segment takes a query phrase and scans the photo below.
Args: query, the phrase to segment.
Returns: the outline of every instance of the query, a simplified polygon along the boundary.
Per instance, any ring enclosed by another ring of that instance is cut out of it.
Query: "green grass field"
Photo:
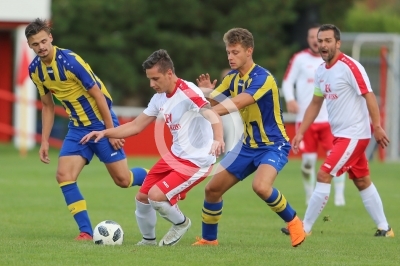
[[[57,150],[51,150],[51,165],[46,165],[40,162],[36,150],[30,152],[26,158],[21,158],[16,150],[9,145],[0,144],[0,265],[187,265],[367,265],[400,265],[400,238],[373,238],[375,230],[374,224],[363,207],[359,194],[352,183],[348,179],[346,185],[346,207],[335,207],[331,199],[313,229],[313,233],[299,248],[292,248],[288,237],[279,232],[284,223],[251,190],[251,177],[239,184],[224,196],[224,211],[219,228],[219,237],[220,245],[216,247],[191,247],[196,237],[201,235],[201,211],[205,181],[189,193],[187,199],[179,203],[181,210],[192,219],[192,227],[179,243],[172,247],[138,247],[134,244],[141,239],[134,214],[134,196],[139,188],[122,189],[114,185],[104,166],[96,159],[83,171],[79,179],[79,186],[88,203],[88,208],[93,227],[102,220],[111,219],[121,224],[125,234],[124,245],[115,247],[95,245],[91,242],[77,242],[72,239],[79,233],[75,224],[65,205],[62,195],[54,178],[57,160]],[[380,192],[388,219],[395,232],[400,234],[400,191],[399,164],[382,164],[372,161],[371,168],[374,182]],[[299,174],[299,161],[290,161],[278,178],[275,186],[281,190],[302,218],[305,212],[304,195]],[[158,158],[129,158],[129,166],[139,166],[150,167]],[[168,231],[170,225],[159,216],[157,227],[157,235],[159,239]],[[331,222],[324,222],[322,217],[330,215]]]

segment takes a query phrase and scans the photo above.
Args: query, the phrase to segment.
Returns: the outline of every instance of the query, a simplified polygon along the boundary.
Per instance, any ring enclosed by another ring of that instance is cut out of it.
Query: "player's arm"
[[[87,90],[88,94],[94,99],[101,115],[106,129],[115,127],[114,126],[113,121],[111,115],[111,113],[104,95],[100,88],[98,86],[96,82],[95,85],[91,87],[91,88]]]
[[[210,76],[207,72],[206,74],[202,74],[196,79],[197,85],[200,88],[204,95],[206,99],[210,102],[211,106],[215,106],[224,99],[228,97],[229,85],[225,79],[222,82],[214,91],[217,81],[215,78],[213,82],[211,82]]]
[[[221,116],[230,113],[235,112],[245,107],[254,103],[255,103],[255,99],[250,94],[242,92],[238,95],[232,98],[228,98],[213,107],[214,111]]]
[[[207,104],[200,109],[200,113],[203,117],[209,121],[212,127],[214,139],[214,141],[211,153],[217,156],[218,157],[221,153],[225,152],[225,145],[223,137],[223,130],[222,121],[220,115],[212,109],[210,104]]]
[[[41,96],[42,108],[42,131],[41,146],[39,152],[40,160],[46,164],[50,163],[50,160],[48,156],[49,144],[49,140],[52,128],[53,128],[54,120],[54,108],[55,106],[53,98],[51,93],[47,91],[47,93]]]
[[[137,118],[131,121],[120,126],[106,129],[102,131],[93,131],[85,136],[81,139],[80,143],[84,144],[93,138],[96,142],[104,137],[109,138],[121,139],[139,134],[142,131],[151,123],[156,120],[156,116],[149,116],[142,112]]]
[[[115,128],[112,128],[104,130],[104,137],[111,138],[125,138],[127,137],[136,135],[143,131],[149,124],[156,120],[156,116],[149,116],[143,113],[142,112],[139,116],[130,122],[124,124]]]
[[[284,78],[282,84],[282,90],[286,103],[288,112],[291,113],[297,113],[298,111],[298,107],[294,94],[294,85],[298,75],[299,71],[298,61],[295,56],[293,56],[290,61],[285,72]]]
[[[368,110],[371,120],[373,128],[374,135],[376,140],[382,147],[386,147],[388,145],[389,141],[389,140],[384,130],[381,126],[380,115],[379,107],[374,93],[373,92],[369,92],[361,95],[365,98]]]
[[[234,97],[230,98],[226,98],[213,108],[219,115],[223,115],[240,110],[254,103],[264,96],[267,92],[271,90],[278,95],[278,89],[274,78],[269,73],[264,75],[259,75],[253,78],[248,86],[245,91],[242,92]]]
[[[308,128],[314,121],[318,115],[322,106],[324,99],[322,93],[320,94],[316,93],[318,94],[314,94],[312,99],[310,103],[305,112],[305,114],[300,126],[297,131],[297,134],[303,135],[304,133]]]

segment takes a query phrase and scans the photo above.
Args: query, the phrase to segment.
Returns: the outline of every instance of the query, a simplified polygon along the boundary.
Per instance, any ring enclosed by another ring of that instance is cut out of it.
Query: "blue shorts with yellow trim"
[[[126,157],[124,150],[122,149],[115,150],[110,143],[108,138],[104,138],[95,144],[94,140],[91,140],[85,144],[79,143],[83,136],[91,132],[91,130],[86,130],[83,128],[69,128],[68,132],[64,140],[59,156],[60,157],[64,156],[79,155],[87,160],[86,164],[89,164],[92,159],[94,154],[98,157],[101,162],[106,163],[111,163],[125,159]]]
[[[262,164],[267,164],[273,166],[276,170],[279,173],[288,161],[288,156],[291,146],[289,142],[283,141],[282,142],[278,142],[273,145],[257,147],[258,148],[251,148],[242,144],[240,141],[231,151],[229,151],[226,155],[220,162],[220,163],[227,171],[231,173],[240,180],[244,180],[248,176],[257,170],[258,167]]]

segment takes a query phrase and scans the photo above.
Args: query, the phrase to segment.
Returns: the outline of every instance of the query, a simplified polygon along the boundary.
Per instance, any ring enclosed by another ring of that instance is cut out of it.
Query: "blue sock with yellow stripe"
[[[65,199],[68,208],[70,212],[73,216],[75,220],[78,225],[80,232],[85,232],[93,236],[93,233],[91,223],[88,214],[87,209],[86,202],[80,192],[76,182],[72,181],[73,182],[64,182],[59,184]]]
[[[281,194],[281,192],[275,188],[273,188],[273,191],[269,198],[265,200],[265,201],[271,209],[279,215],[285,222],[289,222],[293,220],[293,219],[296,215],[296,212],[295,212],[287,201],[283,194]]]
[[[138,167],[136,167],[131,169],[131,179],[130,186],[128,187],[135,186],[141,186],[143,182],[146,177],[149,170],[144,168]]]
[[[223,201],[216,203],[209,203],[205,201],[204,202],[204,203],[202,211],[202,238],[209,241],[212,241],[217,239],[218,227],[218,223],[221,217],[222,213]]]

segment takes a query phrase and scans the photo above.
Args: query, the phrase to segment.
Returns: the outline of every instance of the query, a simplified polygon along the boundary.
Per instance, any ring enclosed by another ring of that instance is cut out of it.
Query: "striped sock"
[[[218,227],[218,223],[222,215],[223,201],[216,203],[209,203],[205,201],[204,202],[204,203],[202,211],[202,238],[209,241],[215,240],[217,239]]]
[[[269,198],[265,200],[265,201],[271,209],[279,215],[285,222],[289,222],[293,220],[293,219],[296,215],[296,212],[295,212],[287,201],[283,194],[278,190],[274,188],[273,187],[273,191]]]
[[[144,168],[138,167],[136,167],[131,169],[131,179],[130,186],[128,187],[135,186],[141,186],[143,182],[146,177],[149,170]]]
[[[68,208],[70,212],[73,216],[79,228],[80,232],[85,232],[93,236],[93,234],[91,223],[88,214],[87,209],[86,202],[80,192],[76,182],[72,181],[73,182],[64,182],[59,184],[65,199]]]

